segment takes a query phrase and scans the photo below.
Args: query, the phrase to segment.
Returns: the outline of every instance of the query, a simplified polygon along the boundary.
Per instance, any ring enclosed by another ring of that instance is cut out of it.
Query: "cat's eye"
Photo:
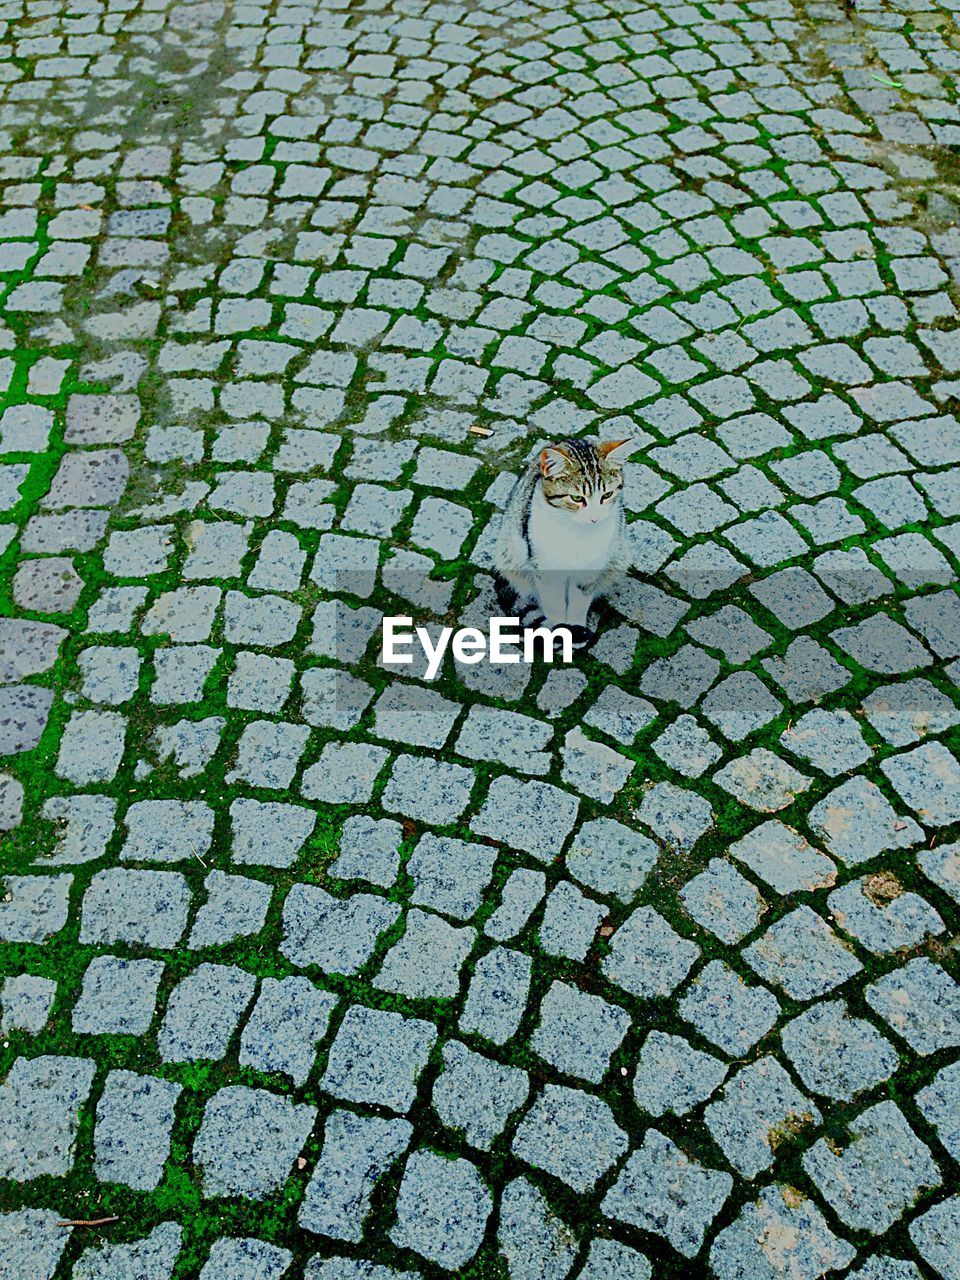
[[[605,502],[611,499],[615,496],[615,491],[610,491],[605,493],[601,497],[601,502]]]

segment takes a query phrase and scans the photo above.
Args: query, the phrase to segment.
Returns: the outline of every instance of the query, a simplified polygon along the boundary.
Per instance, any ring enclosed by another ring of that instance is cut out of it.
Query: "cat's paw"
[[[571,634],[572,644],[575,649],[582,649],[587,647],[591,644],[595,637],[595,633],[590,628],[581,625],[559,624],[567,627]]]
[[[540,625],[552,631],[560,629],[566,630],[570,633],[573,649],[581,649],[587,647],[595,637],[595,632],[586,626],[564,622],[553,622],[542,617],[538,624],[528,623],[527,626]]]

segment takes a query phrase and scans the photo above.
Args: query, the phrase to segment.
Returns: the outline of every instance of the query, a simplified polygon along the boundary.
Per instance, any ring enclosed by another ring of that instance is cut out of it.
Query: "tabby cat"
[[[518,479],[505,510],[493,557],[499,603],[526,626],[568,626],[576,646],[583,646],[592,640],[587,618],[592,604],[629,570],[631,560],[622,503],[623,460],[630,451],[630,439],[598,443],[580,439],[569,439],[542,449]]]

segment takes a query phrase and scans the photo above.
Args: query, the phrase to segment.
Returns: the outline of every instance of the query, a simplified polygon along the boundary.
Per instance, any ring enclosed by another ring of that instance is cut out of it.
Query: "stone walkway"
[[[0,1274],[30,1280],[440,1280],[586,1280],[960,1277],[960,913],[960,429],[959,28],[947,0],[704,3],[628,0],[308,0],[262,4],[215,0],[8,0],[0,5],[0,300],[0,756],[2,1034],[0,1049]],[[626,493],[637,572],[576,667],[448,668],[433,686],[385,672],[377,659],[381,614],[480,619],[490,611],[489,548],[511,477],[537,441],[586,432],[635,440]]]

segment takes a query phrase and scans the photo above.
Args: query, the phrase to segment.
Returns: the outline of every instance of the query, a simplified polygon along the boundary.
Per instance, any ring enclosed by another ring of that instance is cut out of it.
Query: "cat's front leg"
[[[567,625],[586,629],[589,611],[593,601],[592,593],[585,591],[574,582],[570,582],[567,592],[567,610],[563,622]]]
[[[554,572],[548,572],[539,577],[536,584],[537,599],[546,625],[551,628],[565,624],[567,609],[567,590],[568,580],[566,575]]]
[[[544,625],[549,628],[566,627],[571,631],[575,647],[582,647],[593,639],[586,622],[592,600],[592,596],[581,590],[569,575],[558,573],[544,574],[537,582],[537,597],[544,616]]]

